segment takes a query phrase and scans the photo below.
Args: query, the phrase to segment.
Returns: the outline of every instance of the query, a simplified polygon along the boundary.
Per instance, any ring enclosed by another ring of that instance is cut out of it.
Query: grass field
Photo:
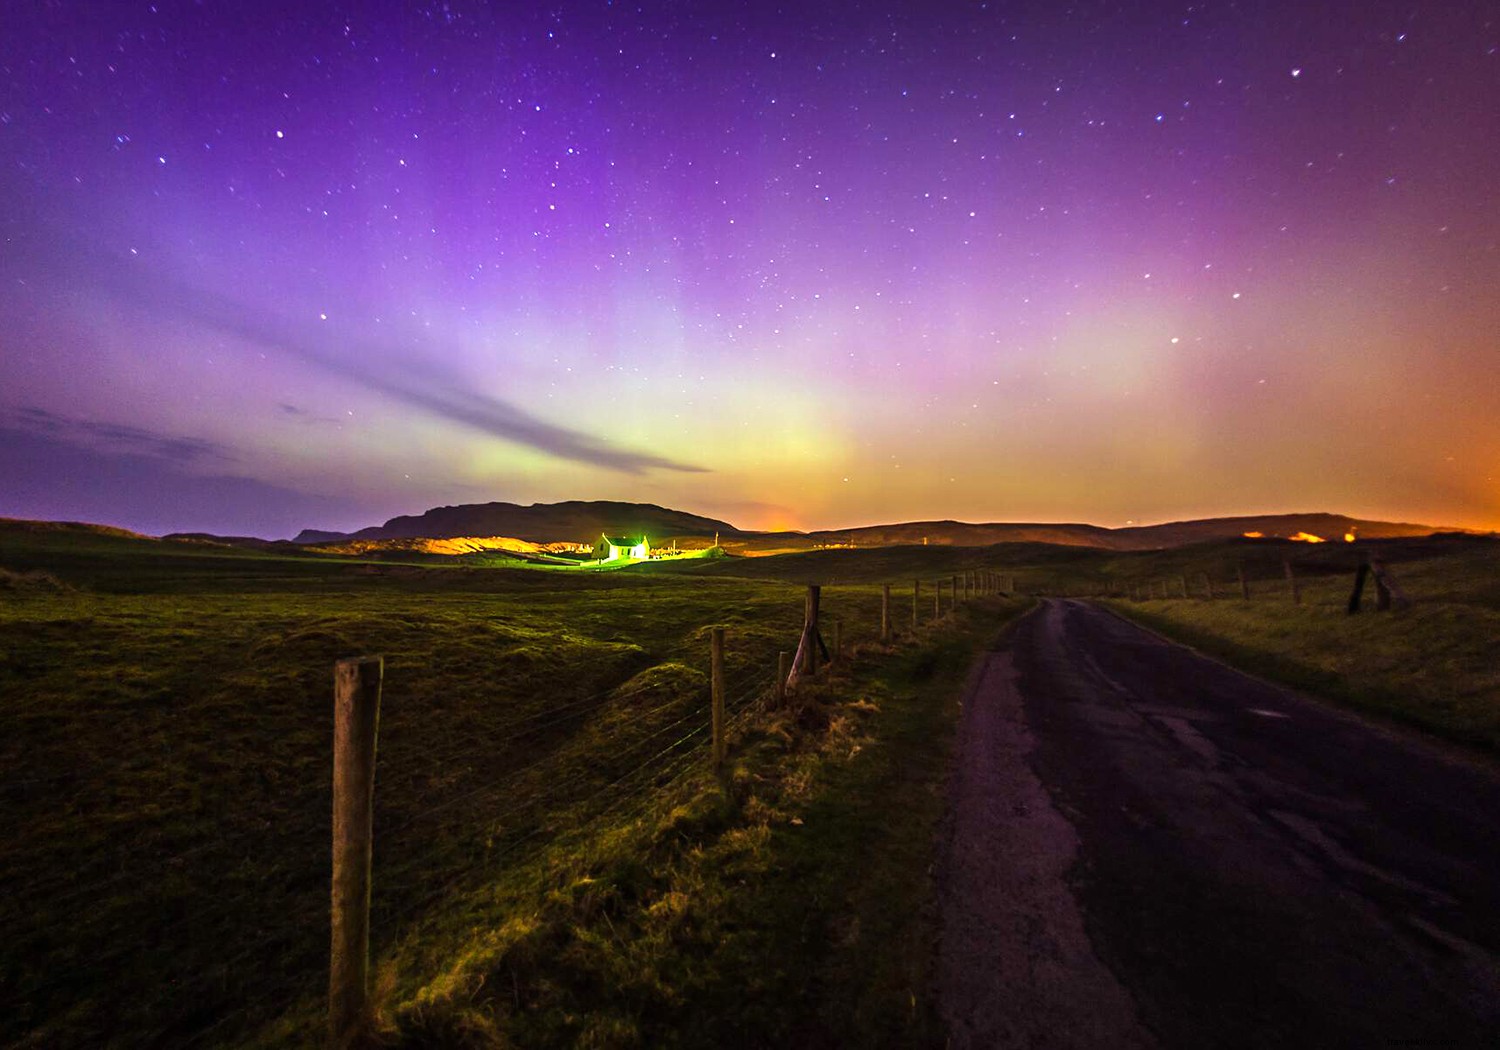
[[[1241,598],[1237,582],[1221,582],[1218,599],[1115,601],[1118,611],[1241,667],[1363,711],[1396,720],[1463,744],[1500,754],[1500,666],[1494,659],[1500,639],[1500,543],[1474,541],[1446,544],[1419,543],[1392,544],[1385,557],[1413,606],[1401,611],[1374,612],[1374,583],[1367,586],[1360,614],[1346,613],[1354,579],[1352,552],[1336,551],[1318,555],[1299,575],[1302,604],[1293,604],[1288,586],[1274,577],[1255,581],[1250,602]],[[1346,564],[1331,560],[1341,554]]]
[[[0,1042],[23,1046],[296,1044],[317,1042],[326,964],[332,661],[356,653],[385,653],[372,916],[383,1015],[394,1040],[420,1045],[519,1040],[526,1045],[689,1043],[705,1021],[694,996],[719,996],[724,1031],[814,1032],[892,1008],[869,988],[906,988],[905,1023],[918,1024],[920,982],[899,947],[913,939],[941,772],[945,706],[975,644],[1020,603],[973,605],[892,655],[869,650],[807,695],[799,717],[749,721],[726,796],[702,775],[709,627],[726,627],[730,707],[746,711],[770,687],[776,651],[794,646],[801,615],[801,590],[783,579],[639,571],[579,574],[285,556],[95,533],[0,528],[0,868],[8,891],[0,900]],[[869,641],[878,623],[879,589],[869,580],[825,589],[824,616],[844,618],[848,645]],[[763,982],[769,997],[735,1014],[747,980]],[[872,954],[853,931],[883,927],[889,935]],[[818,953],[820,923],[853,923]]]

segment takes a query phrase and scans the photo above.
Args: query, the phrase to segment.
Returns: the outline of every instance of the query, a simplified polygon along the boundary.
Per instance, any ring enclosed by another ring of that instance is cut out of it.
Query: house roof
[[[609,536],[607,535],[603,537],[607,543],[619,547],[633,547],[646,542],[646,536]]]

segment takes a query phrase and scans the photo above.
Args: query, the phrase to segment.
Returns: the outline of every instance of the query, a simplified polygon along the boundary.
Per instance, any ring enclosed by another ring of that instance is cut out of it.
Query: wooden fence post
[[[723,652],[724,640],[724,628],[716,627],[711,629],[711,722],[713,767],[716,772],[722,768],[725,757],[725,713]]]
[[[883,645],[889,645],[891,641],[891,625],[890,608],[891,588],[889,583],[884,583],[882,587],[881,622],[881,641]]]
[[[1289,559],[1284,557],[1283,561],[1284,573],[1289,585],[1291,599],[1294,604],[1301,604],[1301,597],[1300,588]]]
[[[1215,600],[1216,596],[1215,589],[1210,575],[1206,571],[1202,575],[1206,597],[1210,601]]]
[[[1242,600],[1249,601],[1251,597],[1249,586],[1243,562],[1238,564],[1237,569],[1238,579],[1242,595]]]
[[[950,611],[956,611],[959,602],[961,575],[954,575],[951,579],[950,606]]]
[[[794,688],[801,675],[805,674],[810,677],[816,674],[818,665],[818,647],[821,641],[818,630],[818,622],[821,586],[808,584],[804,610],[804,626],[787,680],[787,688]]]
[[[790,660],[791,654],[787,651],[783,650],[778,653],[777,673],[775,691],[775,704],[778,709],[784,708],[786,700],[786,685],[790,667]]]
[[[335,1050],[355,1047],[364,1040],[369,1024],[369,918],[373,829],[373,792],[383,667],[383,656],[342,659],[335,664],[331,909],[331,948],[329,982],[329,1036]]]
[[[938,619],[941,615],[941,603],[942,587],[943,581],[939,579],[934,582],[934,603],[933,616],[934,620]]]
[[[1346,611],[1348,615],[1357,614],[1360,610],[1362,594],[1370,568],[1369,564],[1367,559],[1362,559],[1357,568],[1351,595],[1347,605]]]
[[[1183,599],[1189,599],[1189,591],[1188,578],[1186,572],[1180,575],[1181,590]]]

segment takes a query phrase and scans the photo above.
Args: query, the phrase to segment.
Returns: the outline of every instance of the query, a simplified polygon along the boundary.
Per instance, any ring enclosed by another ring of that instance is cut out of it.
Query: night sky
[[[6,1],[0,55],[0,515],[102,521],[140,529],[288,535],[303,527],[352,528],[444,503],[612,498],[660,503],[756,527],[832,527],[908,519],[1146,521],[1235,513],[1318,510],[1482,528],[1500,528],[1500,14],[1494,2],[1039,3],[291,3]]]

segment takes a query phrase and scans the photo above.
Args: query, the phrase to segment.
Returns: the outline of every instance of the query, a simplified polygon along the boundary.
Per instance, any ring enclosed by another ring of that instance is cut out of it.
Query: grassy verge
[[[960,685],[975,652],[1022,603],[991,600],[974,604],[891,653],[870,645],[804,691],[790,710],[759,716],[744,727],[725,780],[718,784],[706,771],[688,774],[633,812],[613,817],[449,910],[444,941],[460,945],[438,979],[402,995],[403,969],[422,971],[423,961],[401,953],[386,962],[385,1031],[399,1046],[939,1046],[944,1041],[931,1008],[929,982],[935,935],[929,875]]]
[[[1408,611],[1375,613],[1368,594],[1365,611],[1352,617],[1345,612],[1353,576],[1330,576],[1305,579],[1302,605],[1293,605],[1285,595],[1263,596],[1247,602],[1235,597],[1209,601],[1165,600],[1111,603],[1120,613],[1242,668],[1356,709],[1402,722],[1450,740],[1493,753],[1500,752],[1500,667],[1494,660],[1495,639],[1500,636],[1499,561],[1487,550],[1466,556],[1414,561],[1399,567],[1400,582],[1415,602]]]

